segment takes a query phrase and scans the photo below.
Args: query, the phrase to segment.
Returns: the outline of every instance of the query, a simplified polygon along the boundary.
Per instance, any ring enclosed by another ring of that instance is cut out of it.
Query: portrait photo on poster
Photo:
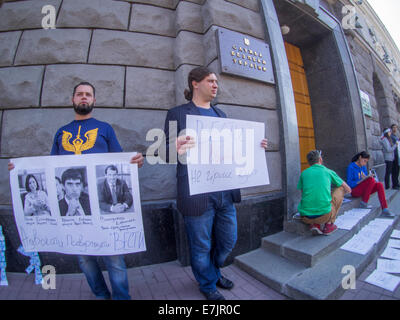
[[[100,213],[103,215],[116,214],[135,213],[133,192],[130,168],[129,164],[123,163],[117,163],[119,164],[96,165],[95,172],[96,170],[96,178],[98,198]]]
[[[87,170],[85,166],[76,166],[72,167],[61,167],[55,168],[55,181],[57,188],[58,203],[61,216],[90,216],[91,212],[88,187]]]
[[[45,169],[33,169],[29,170],[18,170],[18,181],[20,193],[20,198],[22,202],[23,211],[25,217],[32,216],[51,216],[51,211],[49,203],[47,188],[46,183],[46,178]]]

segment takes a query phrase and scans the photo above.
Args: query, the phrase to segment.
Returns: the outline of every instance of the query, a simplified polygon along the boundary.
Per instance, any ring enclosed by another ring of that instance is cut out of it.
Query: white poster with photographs
[[[68,254],[91,255],[109,255],[133,253],[146,250],[139,191],[138,170],[137,165],[128,163],[135,153],[103,153],[100,154],[34,157],[11,159],[15,166],[14,170],[10,171],[10,180],[14,213],[22,245],[27,252],[56,252]]]

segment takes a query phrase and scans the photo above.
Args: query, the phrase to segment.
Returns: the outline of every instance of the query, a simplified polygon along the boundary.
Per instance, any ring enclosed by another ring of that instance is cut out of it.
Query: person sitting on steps
[[[312,150],[307,155],[307,160],[310,166],[309,168],[303,171],[300,177],[297,188],[302,191],[302,195],[300,203],[298,207],[303,222],[310,225],[310,229],[313,235],[329,235],[336,231],[337,227],[334,223],[343,200],[345,193],[350,193],[351,189],[336,173],[323,165],[322,153],[318,150]],[[324,224],[324,228],[320,229],[322,224]]]
[[[384,187],[382,183],[375,180],[375,175],[371,173],[369,175],[366,166],[371,156],[365,151],[361,152],[356,154],[352,159],[350,164],[347,169],[347,183],[352,189],[351,195],[354,197],[362,197],[360,204],[360,208],[372,208],[372,206],[368,206],[368,202],[371,195],[376,192],[378,193],[378,197],[381,205],[382,210],[381,217],[386,218],[392,218],[395,216],[388,210],[388,205],[386,199]]]

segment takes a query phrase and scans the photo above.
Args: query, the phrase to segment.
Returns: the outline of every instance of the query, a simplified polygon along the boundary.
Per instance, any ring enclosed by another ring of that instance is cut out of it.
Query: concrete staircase
[[[354,266],[356,270],[356,276],[360,275],[370,263],[385,246],[393,230],[400,223],[400,215],[393,219],[391,227],[387,229],[380,239],[366,255],[359,255],[339,248],[349,240],[373,219],[379,217],[381,211],[377,195],[373,195],[369,202],[373,207],[369,213],[350,230],[338,230],[330,236],[322,236],[312,237],[307,225],[298,220],[292,220],[284,224],[284,231],[263,238],[260,248],[242,255],[235,258],[235,264],[251,275],[280,293],[294,299],[338,299],[344,292],[342,285],[342,280],[347,274],[342,272],[344,266],[349,265]],[[400,193],[393,190],[385,190],[390,210],[396,214],[400,213]],[[345,203],[340,210],[339,215],[359,205],[360,199],[352,199],[350,203]]]

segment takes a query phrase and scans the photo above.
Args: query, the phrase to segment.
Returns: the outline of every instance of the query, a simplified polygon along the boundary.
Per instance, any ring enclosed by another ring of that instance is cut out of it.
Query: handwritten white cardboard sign
[[[265,135],[264,123],[223,118],[201,116],[187,115],[186,131],[186,135],[195,136],[196,147],[189,149],[187,159],[190,195],[249,187],[264,185],[269,184],[269,175],[266,160],[265,151],[261,146],[261,142]]]

